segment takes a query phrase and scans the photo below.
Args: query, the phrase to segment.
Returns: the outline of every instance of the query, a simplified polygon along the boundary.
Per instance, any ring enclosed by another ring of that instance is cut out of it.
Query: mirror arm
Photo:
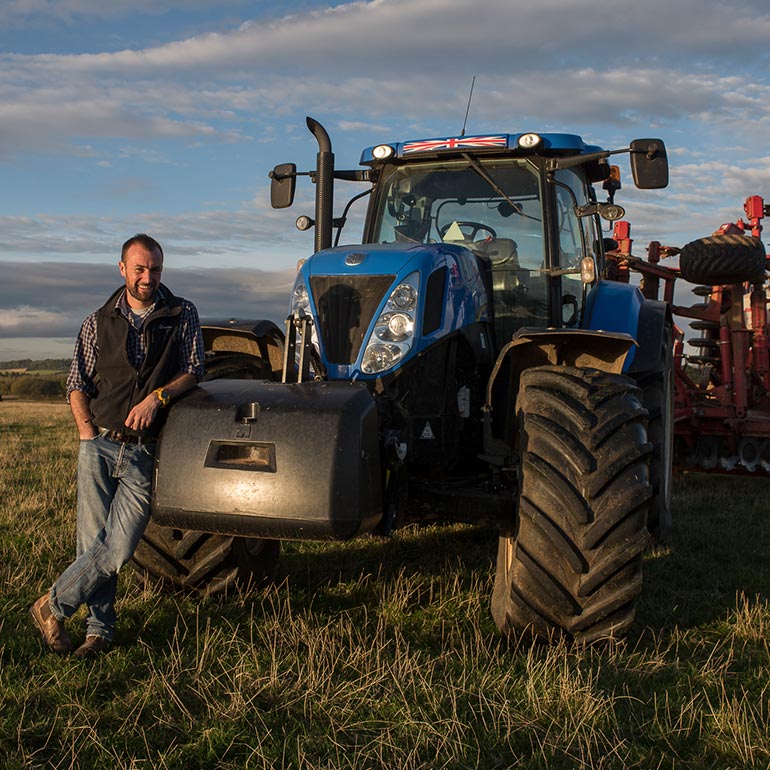
[[[595,161],[606,160],[609,156],[618,154],[631,152],[630,148],[618,149],[620,150],[603,151],[581,155],[572,156],[560,158],[551,158],[547,161],[546,168],[548,172],[570,168]]]

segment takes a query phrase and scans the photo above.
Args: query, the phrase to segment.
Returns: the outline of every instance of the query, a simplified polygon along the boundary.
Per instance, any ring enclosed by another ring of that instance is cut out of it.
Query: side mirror
[[[666,149],[663,141],[659,139],[636,139],[631,142],[630,149],[630,161],[634,182],[637,188],[644,189],[659,189],[668,186],[668,163]]]
[[[291,206],[294,199],[296,184],[296,165],[292,163],[279,164],[271,171],[269,175],[271,179],[271,206],[276,209],[285,208]]]

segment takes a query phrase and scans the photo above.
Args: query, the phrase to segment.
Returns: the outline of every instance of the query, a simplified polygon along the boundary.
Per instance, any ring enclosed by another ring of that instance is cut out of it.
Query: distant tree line
[[[7,369],[26,369],[29,371],[65,371],[69,369],[71,359],[59,358],[61,359],[47,359],[39,360],[25,359],[6,361],[0,361],[0,370]]]
[[[33,374],[8,373],[0,375],[0,396],[11,396],[22,399],[37,400],[58,400],[64,398],[66,391],[66,374]]]

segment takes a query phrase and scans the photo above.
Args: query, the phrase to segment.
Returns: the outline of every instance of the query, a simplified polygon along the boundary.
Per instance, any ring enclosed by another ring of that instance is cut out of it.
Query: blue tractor
[[[280,539],[346,539],[369,532],[387,533],[428,510],[472,521],[495,519],[500,538],[491,611],[501,632],[585,642],[623,634],[633,620],[642,580],[642,554],[651,536],[664,537],[670,526],[672,419],[672,324],[667,304],[645,299],[636,287],[605,279],[603,220],[614,221],[625,213],[613,200],[620,180],[608,157],[627,152],[637,188],[665,188],[669,169],[664,143],[657,139],[638,139],[622,150],[608,151],[568,134],[482,134],[383,144],[364,150],[358,171],[336,170],[329,135],[317,121],[307,118],[318,145],[316,168],[301,175],[293,164],[278,165],[272,172],[272,205],[279,209],[293,203],[297,176],[309,175],[316,188],[315,216],[297,219],[299,229],[315,227],[315,251],[298,269],[284,335],[270,323],[210,326],[205,330],[214,376],[173,406],[159,444],[152,525],[136,561],[159,578],[204,589],[264,571],[276,557]],[[337,245],[347,213],[336,219],[332,211],[335,180],[365,181],[368,204],[362,243]],[[598,184],[606,191],[606,202],[597,199]]]

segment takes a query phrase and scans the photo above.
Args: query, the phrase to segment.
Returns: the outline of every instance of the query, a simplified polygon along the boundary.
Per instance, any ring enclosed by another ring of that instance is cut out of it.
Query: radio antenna
[[[475,74],[472,79],[468,102],[467,104],[464,122],[460,136],[464,136],[472,98],[475,81]]]

